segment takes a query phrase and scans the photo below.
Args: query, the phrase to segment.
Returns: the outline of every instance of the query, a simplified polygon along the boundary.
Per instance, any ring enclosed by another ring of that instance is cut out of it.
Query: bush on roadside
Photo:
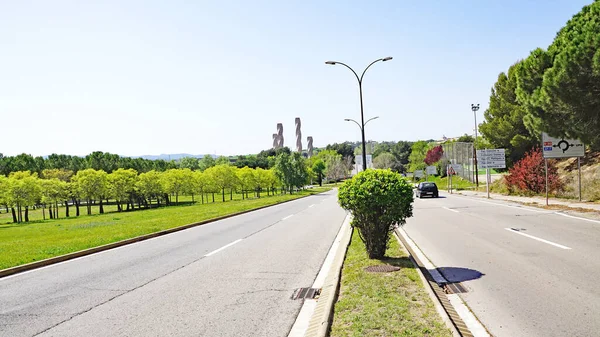
[[[537,194],[545,191],[545,164],[541,149],[539,147],[531,150],[509,170],[509,173],[506,177],[507,187],[511,193],[516,192],[532,193]],[[558,191],[562,188],[562,184],[558,174],[557,168],[553,160],[548,160],[548,183],[550,191]]]
[[[382,258],[386,251],[390,233],[396,224],[403,225],[408,217],[412,216],[413,193],[411,184],[399,174],[388,170],[374,170],[370,169],[359,173],[351,179],[344,182],[339,188],[338,199],[342,208],[351,211],[353,218],[351,225],[357,228],[361,239],[365,244],[369,258]]]

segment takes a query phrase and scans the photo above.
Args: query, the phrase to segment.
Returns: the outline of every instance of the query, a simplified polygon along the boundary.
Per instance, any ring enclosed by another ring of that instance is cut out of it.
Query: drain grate
[[[399,271],[400,267],[384,264],[386,265],[381,265],[369,266],[364,269],[365,271],[373,273],[382,273]]]
[[[447,294],[451,294],[466,293],[468,292],[467,288],[463,286],[460,282],[456,282],[454,283],[447,283],[442,285],[443,291]]]
[[[317,299],[321,292],[321,288],[299,288],[294,291],[294,292],[291,297],[292,300],[307,299]]]

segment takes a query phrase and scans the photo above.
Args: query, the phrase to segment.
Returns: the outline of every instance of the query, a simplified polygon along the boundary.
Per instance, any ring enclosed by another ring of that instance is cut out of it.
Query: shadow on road
[[[479,271],[467,268],[453,267],[441,267],[437,269],[448,281],[452,283],[457,282],[461,282],[475,280],[480,278],[485,275]]]

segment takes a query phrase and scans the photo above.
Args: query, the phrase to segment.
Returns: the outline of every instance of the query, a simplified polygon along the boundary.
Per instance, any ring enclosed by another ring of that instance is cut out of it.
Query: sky
[[[234,155],[256,153],[271,147],[277,123],[283,123],[285,145],[295,149],[295,117],[301,117],[303,147],[307,136],[313,136],[315,148],[336,142],[360,140],[360,128],[344,118],[360,119],[359,83],[347,67],[326,65],[328,59],[346,63],[360,73],[373,60],[392,55],[393,61],[375,63],[363,77],[364,120],[379,116],[365,127],[367,140],[384,141],[435,139],[473,133],[474,121],[471,103],[480,103],[477,122],[482,122],[492,86],[501,72],[539,46],[546,49],[562,26],[590,0],[534,0],[376,1],[184,1],[91,1],[0,1],[0,153],[11,155],[26,153],[36,156],[54,153],[82,156],[98,150],[128,156],[173,153]]]

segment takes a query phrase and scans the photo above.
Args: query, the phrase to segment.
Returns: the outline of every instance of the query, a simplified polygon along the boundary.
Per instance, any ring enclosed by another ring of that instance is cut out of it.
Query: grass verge
[[[368,259],[364,246],[359,237],[358,233],[354,232],[342,270],[341,283],[338,301],[335,305],[333,322],[330,337],[351,336],[452,336],[451,332],[445,325],[437,312],[431,299],[425,289],[416,269],[403,249],[393,236],[384,260],[372,260]],[[369,273],[364,270],[367,266],[389,264],[401,267],[400,271],[389,273]]]
[[[314,188],[297,193],[226,202],[222,203],[196,204],[185,206],[173,206],[155,209],[66,218],[18,224],[0,224],[0,270],[111,243],[184,225],[253,209],[299,198],[303,196],[325,192],[331,188]]]

